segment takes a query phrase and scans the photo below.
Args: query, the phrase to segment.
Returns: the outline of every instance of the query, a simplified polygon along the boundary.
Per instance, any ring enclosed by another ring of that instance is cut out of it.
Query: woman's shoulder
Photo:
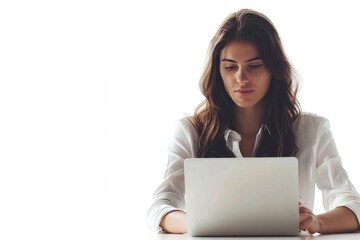
[[[197,132],[194,124],[190,117],[184,117],[175,121],[175,128],[174,126],[175,131],[175,135],[180,135],[184,134],[187,138],[191,138],[192,139],[197,137]]]
[[[180,156],[192,156],[192,157],[196,156],[197,150],[197,145],[198,135],[196,129],[194,125],[189,117],[183,117],[185,118],[178,119],[174,122],[175,124],[174,130],[172,135],[170,138],[169,149],[174,152],[181,152]]]
[[[191,117],[186,116],[188,117],[179,118],[181,119],[176,120],[175,125],[176,123],[176,126],[180,127],[180,126],[185,129],[190,130],[195,130],[195,127],[193,122],[191,118]]]
[[[314,113],[306,112],[302,112],[295,121],[293,126],[295,131],[299,129],[303,130],[314,131],[318,130],[320,128],[326,124],[330,123],[329,122],[327,118],[323,116]]]
[[[302,112],[295,121],[295,123],[300,124],[304,124],[308,125],[309,124],[314,125],[318,125],[328,121],[329,120],[325,117],[314,113],[308,112]]]

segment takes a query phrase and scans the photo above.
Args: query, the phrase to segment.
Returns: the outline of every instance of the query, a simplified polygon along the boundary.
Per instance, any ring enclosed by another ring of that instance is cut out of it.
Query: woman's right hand
[[[174,234],[186,233],[187,231],[187,220],[186,213],[182,211],[172,211],[164,216],[161,221],[160,224],[164,231],[168,233],[176,233]]]

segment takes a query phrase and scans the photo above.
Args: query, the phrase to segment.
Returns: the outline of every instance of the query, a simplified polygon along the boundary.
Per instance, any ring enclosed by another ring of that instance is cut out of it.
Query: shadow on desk
[[[192,237],[186,234],[158,234],[156,240],[193,240],[197,239],[202,240],[234,240],[239,239],[244,240],[255,240],[268,239],[291,240],[346,240],[360,240],[360,231],[354,233],[333,234],[329,234],[321,235],[320,234],[310,235],[305,233],[301,233],[299,236],[285,237]]]

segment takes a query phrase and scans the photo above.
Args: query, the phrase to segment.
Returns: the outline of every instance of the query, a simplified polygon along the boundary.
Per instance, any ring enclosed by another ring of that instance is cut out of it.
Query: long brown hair
[[[264,121],[263,127],[266,127],[254,156],[294,156],[298,150],[295,144],[295,137],[292,130],[292,124],[299,115],[301,110],[296,97],[297,89],[297,82],[293,79],[295,75],[290,63],[285,54],[278,34],[272,22],[264,15],[253,10],[243,9],[229,15],[220,26],[210,43],[207,62],[202,76],[200,80],[200,88],[206,99],[196,108],[194,116],[190,117],[191,122],[193,123],[198,133],[198,157],[221,157],[234,156],[232,152],[227,148],[224,136],[225,131],[229,128],[230,123],[233,117],[233,102],[226,92],[224,86],[219,67],[220,61],[220,54],[223,48],[229,43],[234,40],[243,41],[249,41],[255,44],[259,52],[260,57],[271,75],[271,82],[269,90],[262,101]]]

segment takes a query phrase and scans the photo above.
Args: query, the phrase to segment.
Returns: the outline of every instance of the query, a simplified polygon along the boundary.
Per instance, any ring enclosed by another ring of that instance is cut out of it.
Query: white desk
[[[268,239],[291,240],[360,240],[360,232],[356,232],[358,233],[335,234],[321,235],[315,234],[317,235],[311,235],[303,234],[299,236],[291,237],[192,237],[186,234],[155,234],[153,239],[156,240],[212,240],[259,240]]]

